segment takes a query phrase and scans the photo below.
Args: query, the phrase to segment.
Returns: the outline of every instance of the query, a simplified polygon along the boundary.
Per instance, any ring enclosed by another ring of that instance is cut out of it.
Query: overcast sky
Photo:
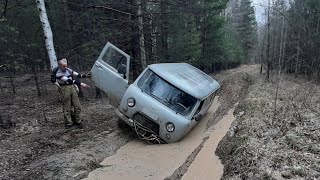
[[[268,4],[268,0],[253,0],[253,4],[255,8],[256,16],[256,17],[258,24],[262,24],[264,23],[266,18],[266,14],[265,12]]]

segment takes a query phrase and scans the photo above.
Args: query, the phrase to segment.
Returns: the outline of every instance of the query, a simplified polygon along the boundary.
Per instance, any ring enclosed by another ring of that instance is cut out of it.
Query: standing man
[[[62,107],[65,123],[65,125],[67,129],[75,125],[79,128],[81,129],[83,128],[80,117],[81,107],[76,86],[77,85],[85,88],[90,86],[86,85],[88,84],[82,83],[74,78],[76,76],[80,78],[86,78],[86,75],[83,75],[76,72],[69,68],[68,67],[67,60],[66,58],[62,58],[62,59],[58,61],[58,64],[59,68],[56,74],[56,78],[58,83],[59,83],[62,96],[63,109]],[[73,105],[74,111],[74,119],[71,118],[71,111]]]

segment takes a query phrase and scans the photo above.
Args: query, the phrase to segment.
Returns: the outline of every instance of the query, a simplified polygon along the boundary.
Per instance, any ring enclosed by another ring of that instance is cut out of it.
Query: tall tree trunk
[[[47,49],[50,61],[50,63],[51,69],[52,69],[58,66],[57,59],[54,47],[53,40],[53,36],[51,28],[46,11],[45,4],[44,0],[36,0],[37,6],[39,13],[40,20],[44,31],[45,44]]]
[[[208,52],[208,47],[207,43],[208,45],[207,38],[207,16],[206,18],[207,14],[206,8],[205,4],[206,6],[206,0],[203,0],[202,3],[203,12],[202,13],[202,32],[201,30],[202,34],[202,58],[205,59],[208,57],[207,50]],[[202,66],[202,70],[204,70],[206,68],[204,64],[200,65]],[[213,69],[215,69],[216,68],[214,64]]]
[[[266,54],[267,66],[267,74],[266,79],[269,80],[270,74],[271,63],[270,60],[270,51],[269,53],[270,49],[270,0],[268,0],[268,12],[267,27],[267,50]]]
[[[37,93],[39,97],[41,96],[41,92],[39,84],[38,76],[36,72],[36,68],[33,66],[32,68],[34,76],[35,86],[36,84]]]
[[[277,64],[276,57],[277,48],[278,40],[279,36],[277,35],[273,35],[275,36],[274,39],[272,37],[273,40],[273,44],[272,42],[273,46],[273,50],[271,58],[271,62],[276,65]],[[275,34],[275,32],[272,33]]]
[[[284,60],[286,49],[287,42],[286,44],[287,37],[287,33],[288,29],[286,27],[284,34],[283,47],[282,49],[283,53],[282,51],[282,56],[281,61],[283,65],[282,64],[282,68],[284,68]]]
[[[295,69],[295,77],[297,77],[299,72],[299,63],[300,49],[300,41],[298,41],[297,52],[296,62]],[[300,39],[300,31],[298,34],[298,39]]]
[[[137,10],[138,25],[139,33],[139,46],[140,54],[140,58],[142,69],[145,69],[146,67],[146,58],[145,45],[145,41],[143,29],[143,24],[142,7],[142,2],[141,0],[137,0],[138,9]]]
[[[131,58],[132,56],[131,63],[132,75],[132,79],[129,79],[130,82],[133,82],[140,74],[141,69],[140,71],[141,66],[140,65],[141,61],[137,61],[138,57],[138,49],[136,45],[140,42],[139,41],[137,37],[138,32],[137,31],[137,24],[134,22],[137,22],[137,18],[135,15],[131,15],[127,18],[131,19],[128,21],[132,22],[131,25],[131,35],[132,33],[131,40]],[[134,14],[137,12],[134,7],[137,7],[136,0],[131,0],[130,2],[132,9],[130,13]]]
[[[8,68],[7,66],[7,70],[9,75],[10,83],[12,88],[13,94],[16,94],[16,89],[14,84],[12,75],[11,68]]]
[[[167,11],[168,7],[166,3],[166,0],[162,0],[160,5],[161,13],[161,43],[162,47],[161,52],[161,62],[168,61],[169,58],[168,53],[168,28]]]
[[[157,47],[157,42],[156,35],[158,31],[158,27],[154,22],[154,18],[152,14],[151,14],[153,2],[150,2],[150,4],[147,4],[147,11],[149,12],[148,19],[149,19],[148,24],[150,31],[151,50],[150,60],[152,64],[158,62]]]
[[[158,56],[157,45],[157,40],[156,35],[158,31],[158,27],[153,25],[150,27],[152,28],[151,37],[151,42],[152,56],[153,62],[157,62],[155,63],[159,62]],[[151,23],[152,25],[152,22]]]
[[[262,74],[264,61],[265,56],[264,58],[265,53],[264,55],[265,51],[265,47],[266,35],[266,31],[264,31],[264,34],[262,40],[261,44],[262,42],[261,46],[260,59],[261,59],[260,62],[261,60],[260,74]]]
[[[69,11],[69,6],[68,8],[69,4],[67,3],[66,3],[62,5],[64,10],[63,12],[64,17],[64,21],[65,27],[67,32],[65,34],[66,40],[66,44],[65,48],[71,49],[73,46],[72,35],[73,31],[72,33],[71,21]],[[64,55],[67,56],[68,56],[68,54]],[[80,70],[79,68],[78,70]]]
[[[278,62],[278,79],[276,91],[275,97],[274,108],[274,116],[276,115],[277,111],[277,102],[278,94],[281,82],[281,69],[282,71],[281,63],[282,53],[284,34],[284,17],[283,19],[281,32],[280,39],[280,46]]]
[[[287,33],[285,27],[285,20],[283,16],[282,19],[283,21],[282,24],[281,38],[279,39],[281,39],[280,46],[279,61],[279,68],[282,69],[283,67],[283,61],[285,53],[286,41],[286,37]]]

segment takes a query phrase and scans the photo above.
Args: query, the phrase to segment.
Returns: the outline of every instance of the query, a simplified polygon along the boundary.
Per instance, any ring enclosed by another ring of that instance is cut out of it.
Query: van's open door
[[[130,56],[125,53],[112,44],[108,42],[105,46],[103,50],[93,66],[91,70],[91,78],[94,82],[96,86],[108,94],[109,102],[112,105],[117,108],[119,106],[123,96],[128,86],[129,74]]]

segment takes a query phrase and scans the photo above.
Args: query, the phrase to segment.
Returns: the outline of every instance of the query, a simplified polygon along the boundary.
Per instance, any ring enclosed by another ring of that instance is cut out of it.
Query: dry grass
[[[273,79],[269,82],[265,82],[261,77],[256,80],[253,85],[249,87],[249,91],[246,97],[237,108],[236,112],[242,112],[243,114],[237,118],[233,124],[229,134],[220,143],[217,153],[221,158],[225,166],[225,171],[223,179],[320,179],[320,127],[319,114],[320,86],[311,82],[307,82],[302,79],[295,79],[285,75],[281,80],[278,94],[276,111],[274,110],[277,84],[277,79]]]

